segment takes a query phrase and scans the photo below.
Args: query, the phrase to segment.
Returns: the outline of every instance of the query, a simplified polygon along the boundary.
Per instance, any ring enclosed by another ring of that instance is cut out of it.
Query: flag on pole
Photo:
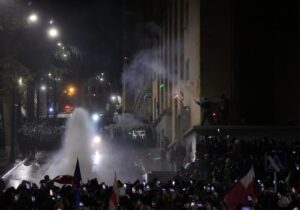
[[[82,179],[81,174],[79,163],[79,161],[77,157],[76,168],[75,166],[74,177],[73,187],[75,190],[75,210],[79,210],[80,208],[80,183]]]
[[[253,166],[252,166],[246,175],[236,182],[229,191],[225,194],[224,198],[224,202],[225,202],[229,210],[237,210],[238,205],[243,204],[241,205],[245,205],[249,204],[250,200],[254,199],[255,195],[255,179]]]
[[[74,176],[68,175],[59,175],[61,176],[57,176],[52,180],[55,182],[61,184],[71,184],[73,185],[75,181],[75,180]]]
[[[113,186],[109,202],[109,210],[116,210],[118,206],[119,202],[118,191],[118,184],[117,186],[118,182],[117,184],[116,172],[115,171],[114,180]]]

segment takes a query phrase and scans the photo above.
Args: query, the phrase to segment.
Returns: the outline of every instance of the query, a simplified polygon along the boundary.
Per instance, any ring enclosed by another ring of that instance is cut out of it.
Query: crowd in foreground
[[[299,160],[300,144],[296,141],[281,141],[268,138],[243,140],[235,138],[219,137],[203,138],[198,144],[196,161],[179,170],[173,178],[166,183],[161,183],[157,177],[147,183],[143,181],[137,181],[133,183],[127,183],[117,182],[118,209],[123,210],[197,210],[253,210],[297,210],[300,205],[300,175]],[[44,210],[75,209],[77,203],[80,209],[92,209],[106,210],[110,208],[109,204],[114,191],[113,187],[99,182],[96,178],[85,183],[81,183],[79,190],[75,190],[74,185],[58,185],[47,176],[38,185],[24,181],[16,188],[9,188],[5,190],[3,184],[0,197],[1,209],[40,209]],[[250,168],[254,169],[255,177],[253,181],[256,190],[246,195],[246,199],[236,201],[236,206],[230,208],[226,196],[248,172]],[[273,173],[265,170],[265,153],[270,151],[282,151],[286,156],[286,169],[277,174],[277,192],[274,191]],[[75,198],[79,194],[79,200]]]

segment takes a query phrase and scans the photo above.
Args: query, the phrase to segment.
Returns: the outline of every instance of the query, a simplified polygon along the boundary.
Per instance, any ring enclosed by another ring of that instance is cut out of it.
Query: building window
[[[185,71],[186,75],[186,80],[189,80],[190,73],[189,70],[190,72],[189,67],[189,58],[188,58],[185,63],[185,67],[186,73]]]

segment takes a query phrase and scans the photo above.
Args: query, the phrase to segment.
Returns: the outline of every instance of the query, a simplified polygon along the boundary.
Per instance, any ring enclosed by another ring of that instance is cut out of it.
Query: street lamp
[[[111,99],[114,103],[115,102],[117,98],[114,94],[112,97],[111,95]]]
[[[19,87],[20,86],[24,85],[23,84],[23,78],[21,76],[18,80]]]
[[[71,86],[69,87],[68,88],[66,92],[68,96],[73,96],[77,93],[75,93],[76,91],[75,87]]]
[[[43,85],[39,88],[43,91],[45,91],[47,89],[45,85]]]
[[[59,35],[58,29],[54,27],[50,27],[52,28],[49,28],[48,33],[49,37],[52,38],[57,38]]]
[[[38,21],[38,17],[37,14],[34,13],[32,14],[28,17],[28,22],[31,23],[36,23]]]
[[[61,44],[63,43],[59,42],[58,41],[57,46],[61,47],[63,45]]]

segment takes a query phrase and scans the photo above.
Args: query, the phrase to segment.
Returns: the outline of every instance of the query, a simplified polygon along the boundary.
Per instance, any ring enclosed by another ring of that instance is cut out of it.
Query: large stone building
[[[151,29],[151,21],[154,15],[153,5],[155,1],[124,0],[123,0],[122,9],[122,57],[123,63],[122,86],[123,112],[128,113],[133,113],[138,118],[146,122],[151,123],[152,115],[152,77],[151,68],[144,61],[150,57],[149,49],[151,48],[151,37],[153,33]]]
[[[281,4],[269,4],[257,1],[247,3],[236,0],[219,0],[215,1],[205,0],[170,0],[162,2],[159,23],[161,29],[159,35],[153,37],[153,55],[156,68],[153,69],[153,85],[152,94],[153,122],[155,126],[158,139],[162,139],[166,136],[173,142],[181,142],[188,143],[187,133],[192,133],[194,127],[200,124],[202,116],[199,105],[194,101],[199,101],[202,96],[213,102],[218,102],[222,93],[229,99],[230,109],[229,124],[258,125],[278,125],[299,124],[300,112],[299,64],[297,59],[298,51],[297,11],[300,6],[287,3]]]

